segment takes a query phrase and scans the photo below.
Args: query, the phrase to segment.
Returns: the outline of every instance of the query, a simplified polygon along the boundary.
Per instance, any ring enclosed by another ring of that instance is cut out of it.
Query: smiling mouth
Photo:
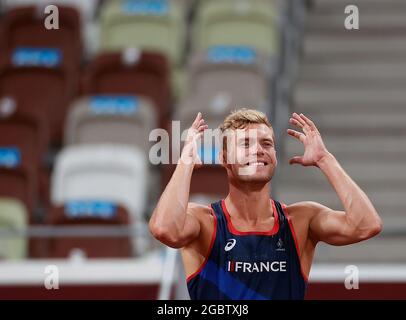
[[[262,161],[256,161],[254,162],[248,162],[244,165],[247,166],[254,166],[258,167],[263,166],[267,166],[268,164],[268,162]]]

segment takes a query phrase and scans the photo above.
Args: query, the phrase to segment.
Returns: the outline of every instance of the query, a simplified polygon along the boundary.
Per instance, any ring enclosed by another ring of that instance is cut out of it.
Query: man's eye
[[[241,142],[239,145],[243,147],[249,147],[250,145],[248,141],[244,141],[246,142]]]

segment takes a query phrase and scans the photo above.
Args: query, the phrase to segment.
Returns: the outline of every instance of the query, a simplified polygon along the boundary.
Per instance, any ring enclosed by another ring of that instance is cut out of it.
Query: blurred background
[[[0,299],[57,299],[70,298],[187,299],[184,275],[177,251],[163,247],[149,235],[147,223],[159,197],[174,170],[174,165],[153,165],[149,159],[150,148],[158,141],[150,141],[151,130],[161,128],[171,133],[171,120],[179,121],[182,130],[190,126],[198,111],[202,112],[210,128],[215,129],[230,111],[240,107],[251,107],[265,112],[274,126],[279,164],[272,182],[271,197],[287,204],[304,200],[314,200],[335,209],[343,209],[333,189],[318,169],[287,165],[288,158],[302,153],[303,146],[285,134],[291,112],[303,112],[316,122],[328,148],[371,199],[384,222],[384,232],[371,240],[346,247],[318,246],[310,278],[307,299],[406,299],[406,130],[406,3],[402,0],[335,0],[57,0],[0,0]],[[226,172],[213,161],[195,172],[192,179],[190,200],[206,205],[227,195]],[[344,23],[348,3],[359,8],[360,30],[345,30]],[[359,290],[345,290],[345,268],[349,265],[359,267]],[[45,29],[44,23],[50,14],[44,14],[45,7],[51,4],[58,6],[59,29]],[[58,267],[59,290],[47,290],[44,285],[52,275],[46,271],[49,265]],[[204,154],[215,158],[216,150],[203,150]],[[163,158],[173,155],[163,150],[159,155]]]

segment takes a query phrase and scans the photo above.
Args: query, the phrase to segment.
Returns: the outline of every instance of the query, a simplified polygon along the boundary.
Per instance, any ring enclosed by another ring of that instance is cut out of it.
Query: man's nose
[[[261,144],[259,143],[255,143],[253,147],[253,153],[257,155],[263,155],[265,153],[263,148]]]

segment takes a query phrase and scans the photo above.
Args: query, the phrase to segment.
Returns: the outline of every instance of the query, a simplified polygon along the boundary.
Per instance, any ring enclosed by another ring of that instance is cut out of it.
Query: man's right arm
[[[196,142],[202,135],[207,126],[199,113],[188,132],[188,136],[185,143],[180,160],[169,182],[159,200],[148,225],[153,236],[161,242],[168,246],[175,248],[181,248],[187,245],[197,238],[200,232],[200,223],[196,216],[199,206],[189,203],[189,191],[193,170],[196,164],[200,162],[197,155]]]

